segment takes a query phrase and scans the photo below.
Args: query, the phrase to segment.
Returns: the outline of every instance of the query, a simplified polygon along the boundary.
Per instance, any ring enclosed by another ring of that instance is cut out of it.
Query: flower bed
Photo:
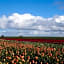
[[[64,64],[64,45],[60,44],[62,45],[57,44],[45,43],[30,42],[15,41],[13,40],[9,41],[11,40],[0,40],[0,64]]]

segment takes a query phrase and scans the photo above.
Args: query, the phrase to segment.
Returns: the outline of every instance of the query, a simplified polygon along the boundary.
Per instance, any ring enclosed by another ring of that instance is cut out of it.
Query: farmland
[[[52,41],[46,42],[39,41],[41,42],[37,41],[39,42],[33,41],[34,42],[29,41],[25,40],[27,41],[22,41],[15,38],[16,39],[11,38],[13,39],[9,38],[3,39],[5,38],[1,39],[0,40],[0,64],[64,64],[64,44],[60,44],[56,43],[52,42],[54,43],[50,42]]]

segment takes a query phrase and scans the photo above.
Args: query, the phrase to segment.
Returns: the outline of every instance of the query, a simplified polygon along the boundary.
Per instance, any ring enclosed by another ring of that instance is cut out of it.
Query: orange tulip
[[[38,60],[38,56],[36,56],[35,59]]]

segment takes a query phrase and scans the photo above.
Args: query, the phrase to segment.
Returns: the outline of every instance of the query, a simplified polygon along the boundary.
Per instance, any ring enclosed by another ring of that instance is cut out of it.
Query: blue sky
[[[34,15],[46,17],[51,17],[55,15],[63,15],[64,13],[63,11],[64,11],[64,10],[61,10],[59,8],[61,5],[54,4],[57,2],[64,2],[64,0],[0,0],[0,16],[4,14],[8,16],[8,15],[12,15],[11,14],[16,12],[19,13],[23,14],[26,13],[30,13]]]
[[[11,36],[17,36],[21,35],[28,36],[64,36],[64,32],[63,27],[64,29],[64,21],[63,23],[64,19],[64,0],[0,0],[0,35]]]

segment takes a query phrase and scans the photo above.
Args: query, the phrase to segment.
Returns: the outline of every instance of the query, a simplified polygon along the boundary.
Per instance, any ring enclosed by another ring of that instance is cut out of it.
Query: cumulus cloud
[[[51,34],[51,36],[56,35],[54,36],[59,35],[60,35],[61,32],[63,37],[64,33],[64,16],[56,16],[49,18],[44,18],[40,16],[35,16],[31,14],[28,13],[24,14],[13,13],[13,14],[7,17],[4,15],[0,18],[0,28],[1,30],[2,28],[1,33],[5,35],[11,35],[9,36],[13,35],[11,36],[15,35],[13,36],[17,35],[15,36],[22,35],[27,35],[30,36],[28,35],[34,36],[38,36],[36,35],[40,36],[44,36],[42,35],[46,36],[50,36]]]

